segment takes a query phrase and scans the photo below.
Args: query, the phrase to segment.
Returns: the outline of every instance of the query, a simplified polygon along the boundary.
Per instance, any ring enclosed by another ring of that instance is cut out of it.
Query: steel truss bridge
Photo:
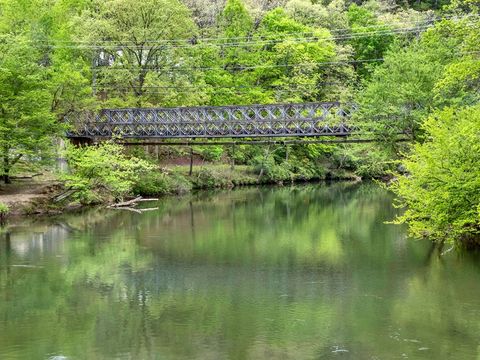
[[[154,144],[173,144],[163,140],[175,140],[175,144],[186,144],[188,139],[205,139],[226,138],[257,143],[271,142],[268,138],[316,138],[307,141],[320,143],[319,138],[334,137],[338,139],[323,142],[345,142],[351,135],[357,135],[355,142],[368,140],[357,139],[361,134],[360,129],[348,123],[351,115],[355,110],[355,105],[343,105],[338,102],[317,102],[313,103],[230,106],[213,106],[158,108],[105,109],[97,112],[83,112],[72,114],[66,120],[73,126],[66,136],[76,141],[91,142],[113,138],[127,144],[133,144],[158,141]],[[307,139],[297,139],[290,142],[305,142]],[[211,140],[203,143],[210,144]]]

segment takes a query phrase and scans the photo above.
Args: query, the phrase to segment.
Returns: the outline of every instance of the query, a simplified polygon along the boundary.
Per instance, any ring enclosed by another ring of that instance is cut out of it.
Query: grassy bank
[[[228,188],[249,185],[274,184],[280,184],[305,181],[316,181],[330,179],[347,180],[358,179],[355,175],[344,170],[332,171],[313,172],[309,174],[301,173],[296,173],[289,171],[279,171],[273,172],[260,169],[246,165],[239,165],[232,167],[227,164],[205,164],[194,168],[193,172],[189,176],[189,166],[182,165],[155,171],[150,171],[136,181],[132,190],[134,195],[155,196],[173,194],[182,194],[197,189]]]
[[[237,165],[232,168],[230,164],[220,163],[205,163],[193,166],[193,173],[189,175],[189,165],[169,165],[156,166],[138,175],[133,179],[131,188],[121,199],[140,195],[154,197],[185,194],[199,189],[232,188],[242,186],[272,184],[279,185],[296,182],[317,181],[329,179],[347,180],[358,179],[354,174],[343,170],[311,172],[307,174],[288,171],[276,169],[261,169],[248,165]],[[75,197],[71,190],[71,186],[56,180],[51,176],[31,181],[27,180],[15,181],[11,184],[1,186],[0,191],[0,216],[3,221],[8,216],[32,214],[54,214],[85,206],[109,204],[119,199],[109,193],[107,182],[96,182],[95,196],[84,198]]]

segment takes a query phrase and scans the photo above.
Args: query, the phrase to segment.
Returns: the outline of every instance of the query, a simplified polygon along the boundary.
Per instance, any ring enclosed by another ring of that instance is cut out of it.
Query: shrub
[[[199,147],[196,149],[197,151],[204,160],[209,161],[216,161],[220,160],[222,156],[224,151],[222,146],[214,145],[208,145],[210,146]]]
[[[195,188],[209,188],[222,187],[224,188],[229,187],[233,187],[233,183],[231,179],[231,175],[230,171],[226,169],[221,169],[202,168],[196,173],[195,173],[191,180]]]
[[[179,174],[166,174],[158,172],[150,172],[137,179],[132,190],[134,194],[148,196],[154,196],[170,194],[181,194],[189,192],[191,190],[192,186],[189,181]]]
[[[290,165],[286,162],[279,164],[276,163],[274,157],[270,154],[266,155],[258,156],[254,158],[252,162],[256,173],[260,176],[270,181],[276,182],[280,182],[292,179],[293,175],[290,170]]]
[[[4,220],[10,211],[10,209],[8,205],[2,202],[0,202],[0,220]]]
[[[428,141],[422,144],[415,145],[412,154],[402,161],[409,175],[399,176],[398,181],[393,184],[392,188],[399,197],[398,201],[400,205],[406,207],[405,213],[396,220],[400,223],[404,222],[409,224],[411,234],[417,237],[428,236],[435,240],[453,242],[464,245],[479,245],[480,241],[480,120],[480,104],[460,111],[449,109],[442,111],[431,117],[424,123],[423,128],[427,134]]]
[[[236,144],[235,146],[234,153],[232,147],[228,148],[230,158],[234,158],[236,164],[251,164],[252,159],[253,159],[257,156],[261,155],[264,147],[260,145],[254,145]]]
[[[69,167],[70,172],[60,176],[64,180],[67,188],[75,191],[71,198],[83,204],[99,203],[100,202],[113,199],[121,199],[130,194],[136,180],[148,170],[152,170],[154,168],[145,161],[134,157],[128,157],[124,154],[121,146],[109,141],[96,146],[80,147],[68,145],[66,151],[66,157]]]
[[[378,144],[350,144],[344,147],[340,147],[334,154],[332,158],[333,162],[338,169],[342,169],[354,171],[356,175],[366,179],[375,178],[380,178],[387,175],[393,171],[398,158],[395,154],[393,150],[383,143]]]

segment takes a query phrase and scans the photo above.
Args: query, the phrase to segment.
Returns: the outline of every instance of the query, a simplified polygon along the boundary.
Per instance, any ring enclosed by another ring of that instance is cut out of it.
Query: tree
[[[365,125],[365,130],[371,130],[378,138],[391,143],[401,133],[415,139],[421,138],[422,133],[421,122],[439,105],[435,98],[435,93],[434,89],[442,78],[448,65],[458,58],[466,41],[465,33],[461,30],[466,24],[462,21],[458,22],[449,20],[445,20],[423,34],[420,39],[414,41],[406,47],[402,47],[402,42],[397,42],[384,57],[384,63],[377,67],[370,80],[357,98],[359,109],[355,116],[359,123]]]
[[[371,73],[375,65],[379,64],[381,60],[375,61],[375,59],[381,59],[394,40],[394,36],[389,33],[390,27],[378,20],[374,12],[365,6],[359,6],[354,3],[350,5],[346,14],[353,37],[348,43],[354,48],[354,59],[359,62],[354,65],[359,75],[363,77],[368,77]],[[367,35],[372,32],[377,34]]]
[[[441,242],[445,241],[463,246],[479,246],[480,240],[480,105],[457,110],[450,108],[434,113],[423,125],[428,140],[424,143],[415,145],[412,154],[402,161],[409,175],[400,176],[392,188],[398,196],[399,205],[406,208],[405,213],[396,220],[401,223],[405,222],[409,224],[411,234],[418,237],[427,237]]]
[[[473,22],[463,22],[462,27],[455,27],[449,31],[457,33],[463,38],[457,57],[449,64],[445,68],[443,76],[437,82],[434,88],[435,100],[436,106],[468,106],[477,103],[480,99],[480,66],[478,48],[478,44],[480,41],[480,24],[475,21]]]
[[[80,38],[89,44],[96,67],[93,76],[96,89],[99,97],[104,100],[109,99],[111,104],[118,106],[132,105],[137,106],[174,103],[179,104],[191,104],[202,100],[203,94],[193,90],[187,91],[188,85],[195,80],[199,73],[191,68],[196,64],[185,49],[189,39],[194,41],[196,30],[188,9],[177,0],[148,0],[144,1],[128,0],[109,0],[107,1],[97,1],[93,10],[85,11],[77,21],[80,27]]]
[[[257,66],[260,62],[260,46],[253,41],[254,25],[254,20],[241,0],[228,0],[218,19],[218,30],[215,35],[219,38],[214,42],[205,41],[199,45],[202,50],[202,64],[205,68],[204,74],[206,82],[211,90],[210,104],[215,105],[244,104],[255,102],[268,102],[269,96],[262,89],[262,84],[256,82],[251,68]]]
[[[49,87],[49,82],[47,69],[39,63],[39,53],[24,36],[2,35],[0,39],[0,90],[0,130],[1,174],[5,183],[9,183],[12,168],[22,159],[30,159],[41,160],[51,147],[51,137],[62,128],[55,122],[55,118],[50,111],[51,99],[49,92],[44,90]]]
[[[332,89],[331,83],[335,83],[331,76],[331,69],[328,65],[329,62],[335,62],[337,54],[334,42],[330,39],[331,35],[329,31],[323,28],[306,26],[288,16],[283,9],[277,8],[266,14],[262,21],[256,34],[258,40],[262,39],[265,43],[262,49],[262,57],[261,64],[267,65],[255,70],[256,76],[259,82],[273,93],[274,101],[296,102],[321,100],[329,100],[329,97],[338,95]],[[306,38],[300,42],[298,38]]]
[[[62,0],[52,3],[47,12],[49,16],[47,35],[47,40],[45,48],[47,52],[49,67],[50,86],[49,90],[52,95],[51,111],[55,114],[60,123],[70,114],[83,109],[95,107],[95,100],[92,94],[91,58],[86,55],[82,46],[76,46],[74,24],[70,19],[75,18],[83,10],[89,7],[86,0]]]

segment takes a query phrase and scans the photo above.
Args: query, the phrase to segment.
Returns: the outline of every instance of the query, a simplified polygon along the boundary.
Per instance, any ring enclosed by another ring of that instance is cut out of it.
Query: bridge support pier
[[[194,161],[193,155],[194,155],[193,151],[193,147],[191,145],[190,148],[190,163],[189,172],[189,176],[192,176],[193,170],[193,159]]]
[[[231,164],[231,169],[233,172],[235,165],[235,142],[233,142],[232,147],[232,153],[231,157],[232,155]]]

